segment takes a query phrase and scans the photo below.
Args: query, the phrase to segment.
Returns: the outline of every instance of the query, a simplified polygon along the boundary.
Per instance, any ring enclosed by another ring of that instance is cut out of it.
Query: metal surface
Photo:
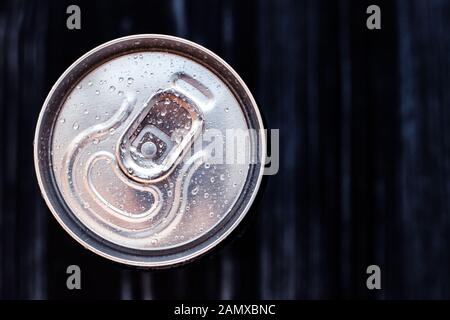
[[[242,80],[224,61],[203,47],[182,39],[163,35],[137,35],[114,40],[92,50],[75,62],[60,78],[49,93],[39,117],[35,138],[35,165],[40,186],[47,204],[58,221],[77,241],[98,254],[115,261],[138,266],[159,267],[183,263],[212,249],[230,233],[244,217],[258,191],[265,157],[265,141],[262,122],[257,106]],[[221,133],[226,138],[229,129],[238,131],[257,130],[255,134],[249,134],[249,156],[240,162],[214,161],[202,134],[212,131]]]

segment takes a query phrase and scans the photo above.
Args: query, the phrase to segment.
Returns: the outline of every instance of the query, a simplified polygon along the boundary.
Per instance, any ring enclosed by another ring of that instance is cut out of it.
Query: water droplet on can
[[[191,191],[192,196],[193,195],[196,195],[198,193],[199,189],[198,185],[197,187],[196,185]]]

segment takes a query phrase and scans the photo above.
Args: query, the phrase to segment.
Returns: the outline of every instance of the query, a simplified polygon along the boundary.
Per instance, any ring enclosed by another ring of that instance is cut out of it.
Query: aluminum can
[[[173,36],[145,34],[120,38],[101,45],[81,57],[66,70],[53,86],[44,103],[37,124],[34,145],[34,158],[38,182],[45,200],[55,218],[70,235],[85,247],[106,258],[129,265],[157,268],[185,263],[209,251],[229,235],[243,219],[255,198],[262,178],[266,151],[266,142],[262,119],[251,93],[236,72],[218,56],[198,44]]]

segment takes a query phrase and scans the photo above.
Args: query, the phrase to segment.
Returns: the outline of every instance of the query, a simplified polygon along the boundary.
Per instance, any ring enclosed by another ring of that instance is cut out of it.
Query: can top
[[[35,138],[35,163],[38,181],[44,197],[53,214],[66,231],[87,248],[114,261],[139,266],[160,267],[183,263],[211,249],[228,235],[244,217],[254,199],[261,180],[265,158],[265,139],[262,121],[256,103],[242,80],[227,64],[212,52],[190,41],[170,36],[149,34],[131,36],[113,40],[90,51],[69,67],[55,84],[45,101],[39,117]]]

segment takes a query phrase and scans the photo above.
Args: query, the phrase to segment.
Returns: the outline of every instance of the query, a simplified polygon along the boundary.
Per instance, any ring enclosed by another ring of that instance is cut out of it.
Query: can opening
[[[140,182],[154,182],[165,178],[177,164],[183,154],[188,150],[195,139],[201,132],[203,125],[202,115],[195,103],[184,95],[171,88],[157,93],[150,98],[144,109],[131,124],[119,141],[119,146],[117,150],[117,158],[121,168],[128,177]]]

